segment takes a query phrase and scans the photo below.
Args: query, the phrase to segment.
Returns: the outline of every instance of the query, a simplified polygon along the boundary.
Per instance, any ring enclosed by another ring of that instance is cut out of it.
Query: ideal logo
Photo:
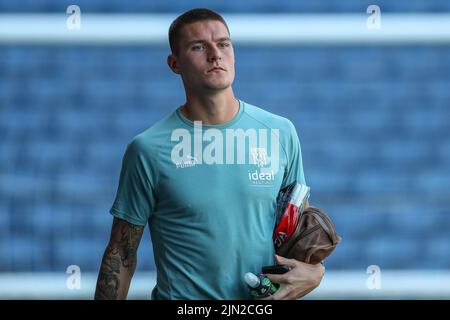
[[[269,182],[273,182],[275,179],[275,175],[273,170],[269,172],[260,172],[258,169],[253,172],[248,172],[248,176],[250,181],[254,181],[255,182],[259,181],[262,182],[262,181]]]

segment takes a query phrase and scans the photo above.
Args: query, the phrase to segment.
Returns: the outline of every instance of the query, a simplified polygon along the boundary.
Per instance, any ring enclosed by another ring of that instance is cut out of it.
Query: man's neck
[[[239,102],[235,97],[231,89],[219,94],[206,96],[196,96],[188,95],[186,104],[180,108],[181,113],[187,118],[192,121],[202,121],[203,124],[216,125],[226,123],[235,117],[239,110]]]

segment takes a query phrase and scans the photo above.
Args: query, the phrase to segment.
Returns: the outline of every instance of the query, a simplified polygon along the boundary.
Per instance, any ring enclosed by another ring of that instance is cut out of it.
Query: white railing
[[[441,44],[450,43],[450,14],[381,14],[380,29],[368,29],[367,22],[370,15],[363,12],[359,14],[229,14],[224,16],[229,25],[234,43],[242,44],[274,45],[297,44],[331,44],[336,45],[363,44],[411,44],[418,43]],[[80,20],[80,29],[69,30],[66,22],[69,16],[64,13],[58,14],[0,14],[0,43],[39,44],[46,43],[50,44],[121,45],[167,45],[167,30],[176,14],[85,14],[81,11]]]
[[[362,271],[333,271],[327,270],[320,286],[304,299],[432,299],[450,299],[450,271],[421,271],[415,270],[381,271],[379,289],[368,289],[367,280],[371,276]],[[80,289],[68,289],[67,284],[68,274],[62,273],[6,273],[0,274],[0,299],[93,299],[95,289],[97,274],[93,273],[81,273],[80,284]],[[129,292],[128,299],[149,299],[151,291],[156,281],[155,274],[151,272],[137,272],[134,277]]]

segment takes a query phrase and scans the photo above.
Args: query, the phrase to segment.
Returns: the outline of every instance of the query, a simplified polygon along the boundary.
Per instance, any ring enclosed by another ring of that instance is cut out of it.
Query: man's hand
[[[294,300],[304,296],[319,286],[324,274],[324,267],[320,263],[315,265],[302,262],[293,259],[289,259],[275,255],[277,264],[284,264],[290,267],[290,271],[282,275],[268,274],[264,274],[274,283],[280,284],[280,286],[276,293],[268,297],[261,299],[262,300]]]

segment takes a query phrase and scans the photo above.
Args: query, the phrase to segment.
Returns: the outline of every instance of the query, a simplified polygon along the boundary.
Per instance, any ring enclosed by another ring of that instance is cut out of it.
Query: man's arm
[[[98,277],[95,295],[95,300],[107,300],[126,299],[133,274],[135,270],[137,261],[137,251],[142,235],[144,228],[143,226],[134,225],[124,220],[114,217],[110,239],[107,247],[104,253],[103,258]]]

